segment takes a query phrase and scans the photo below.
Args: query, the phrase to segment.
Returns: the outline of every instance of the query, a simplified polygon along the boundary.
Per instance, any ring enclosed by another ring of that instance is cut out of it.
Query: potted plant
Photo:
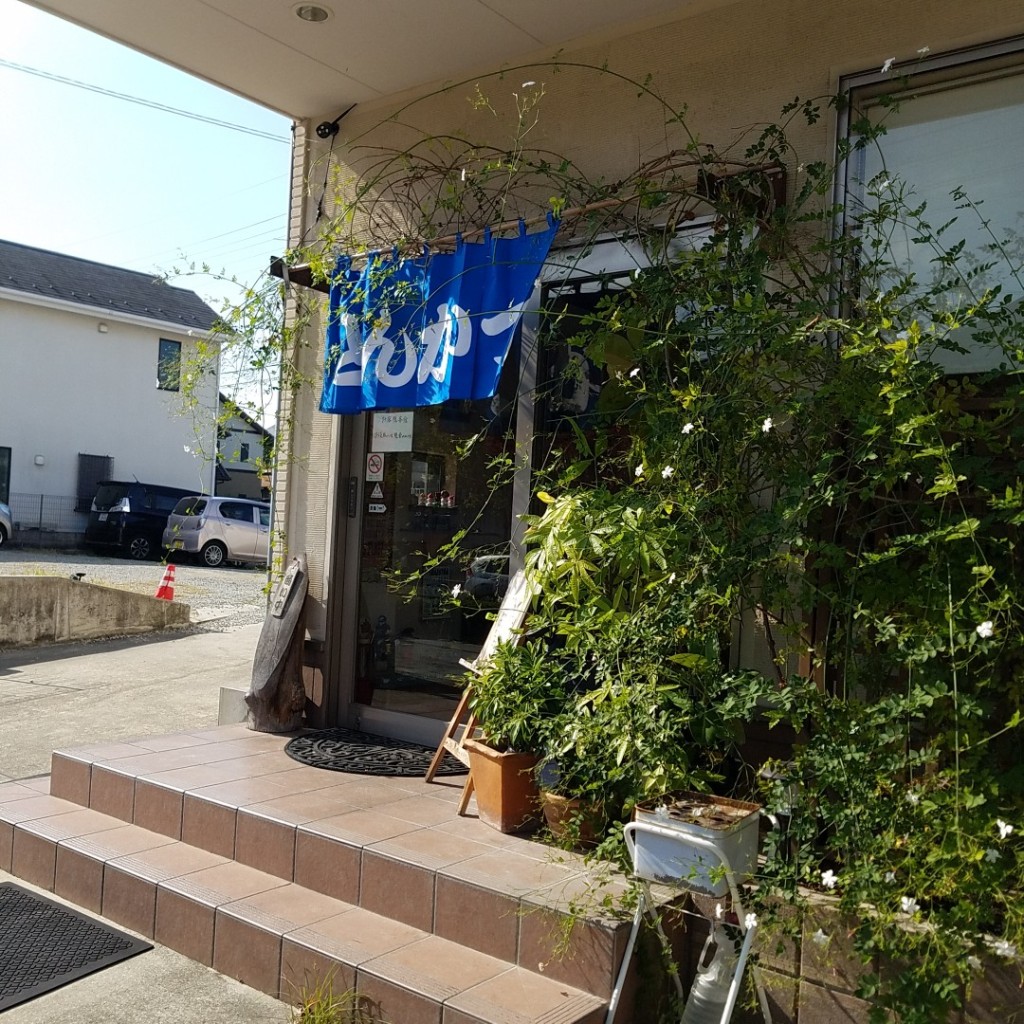
[[[598,845],[604,833],[607,822],[602,781],[592,776],[589,770],[591,764],[564,755],[549,756],[539,764],[536,774],[539,787],[540,807],[548,830],[559,845],[575,849],[587,849]]]
[[[545,740],[547,720],[559,710],[564,695],[558,671],[547,655],[544,644],[535,639],[519,645],[509,642],[499,644],[494,655],[473,681],[472,710],[477,719],[480,735],[465,739],[480,819],[504,832],[518,832],[539,824],[539,793],[534,774]]]
[[[675,506],[660,496],[622,487],[594,487],[558,495],[542,494],[544,513],[529,520],[527,572],[538,598],[530,624],[545,637],[549,697],[541,730],[543,759],[539,774],[543,802],[557,833],[569,818],[568,841],[601,836],[608,822],[628,822],[637,805],[665,793],[684,790],[729,790],[735,773],[735,752],[743,737],[743,722],[748,721],[771,686],[759,673],[727,672],[723,655],[730,625],[714,592],[715,582],[696,575],[682,579],[691,532]]]

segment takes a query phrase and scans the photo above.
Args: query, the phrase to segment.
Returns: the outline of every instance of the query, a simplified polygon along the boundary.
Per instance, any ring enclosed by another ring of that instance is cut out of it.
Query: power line
[[[145,229],[165,222],[165,218],[156,218],[142,222],[134,223],[129,227],[125,227],[99,235],[95,235],[76,240],[75,244],[80,245],[103,240],[130,232],[137,237]],[[280,174],[241,188],[232,189],[230,193],[223,193],[206,199],[219,201],[229,196],[233,197],[273,182],[285,181],[289,180],[288,174]],[[234,229],[234,231],[241,231],[253,226],[264,223],[274,219],[283,219],[286,215],[282,213],[279,218],[270,218]],[[171,250],[163,249],[153,254],[146,254],[138,259],[147,259],[154,255],[163,255]],[[208,240],[202,238],[200,242]],[[174,251],[179,251],[177,246]]]
[[[281,229],[275,229],[260,234],[271,234],[275,236],[283,235],[283,225],[286,217],[283,212],[277,215],[244,225],[216,235],[198,239],[176,246],[171,249],[166,248],[157,251],[144,254],[138,257],[137,261],[150,259],[163,256],[171,252],[176,252],[196,248],[201,245],[237,234],[268,223],[277,222],[282,225]]]
[[[279,143],[290,144],[288,139],[262,130],[235,124],[231,122],[184,110],[151,100],[119,92],[36,68],[20,64],[0,58],[0,67],[3,67],[88,91],[216,126],[225,128]]]

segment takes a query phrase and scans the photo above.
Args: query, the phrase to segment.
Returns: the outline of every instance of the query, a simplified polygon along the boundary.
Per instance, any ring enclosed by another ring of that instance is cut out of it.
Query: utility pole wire
[[[0,67],[3,67],[88,91],[216,126],[226,128],[271,141],[290,145],[290,140],[272,133],[170,106],[159,102],[120,92],[0,58]]]

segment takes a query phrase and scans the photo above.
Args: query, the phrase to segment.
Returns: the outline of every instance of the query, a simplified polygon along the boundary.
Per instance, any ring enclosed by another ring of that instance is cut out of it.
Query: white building
[[[0,240],[0,499],[10,502],[22,537],[32,530],[72,536],[84,530],[86,516],[97,480],[112,478],[135,480],[213,492],[217,443],[217,350],[209,335],[217,316],[196,294],[142,273]],[[197,372],[198,386],[183,389],[183,381]]]
[[[257,499],[270,499],[270,460],[273,444],[273,433],[263,426],[228,396],[220,394],[220,418],[216,493],[223,496]]]

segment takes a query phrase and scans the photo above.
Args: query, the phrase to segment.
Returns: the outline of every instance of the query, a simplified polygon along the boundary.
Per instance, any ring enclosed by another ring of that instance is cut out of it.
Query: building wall
[[[183,412],[181,394],[156,388],[159,338],[181,341],[183,365],[194,345],[183,328],[178,333],[119,322],[99,313],[76,313],[0,298],[0,444],[12,447],[11,492],[51,495],[76,495],[79,453],[113,457],[113,476],[200,490],[209,490],[215,437],[215,377],[200,389],[200,404],[195,412]],[[97,330],[100,322],[107,326],[106,334]],[[35,465],[35,456],[42,456],[43,465]]]
[[[288,377],[281,388],[277,419],[277,453],[274,484],[275,530],[275,554],[287,559],[306,553],[309,587],[306,627],[312,637],[322,639],[325,634],[328,591],[326,568],[338,452],[340,425],[335,418],[321,415],[317,410],[322,363],[323,305],[319,293],[301,290],[290,297],[285,311],[291,322],[308,321],[308,326],[288,355]],[[307,193],[307,179],[321,172],[313,162],[318,157],[307,141],[314,136],[307,126],[298,125],[294,131],[292,192],[290,197],[289,246],[296,246],[315,238],[316,217]]]
[[[264,432],[253,427],[240,417],[233,417],[221,426],[222,434],[226,435],[221,439],[219,448],[222,466],[229,471],[238,470],[256,473],[258,461],[262,462]],[[247,444],[248,452],[242,452]]]
[[[886,60],[911,61],[926,47],[932,54],[1024,34],[1024,6],[1017,0],[978,0],[974,3],[924,0],[833,2],[741,0],[723,7],[695,12],[681,20],[558,54],[563,66],[556,71],[547,52],[521,67],[500,70],[448,89],[427,90],[357,107],[344,120],[332,149],[309,130],[319,119],[311,120],[302,137],[309,147],[296,164],[296,173],[305,175],[303,196],[294,195],[292,243],[315,237],[315,210],[325,176],[342,183],[351,180],[386,148],[401,150],[432,134],[453,134],[505,149],[511,140],[518,96],[542,87],[545,93],[526,145],[572,159],[588,177],[613,181],[632,173],[641,163],[697,141],[743,156],[739,140],[755,125],[779,120],[783,106],[797,97],[823,99],[822,116],[814,126],[793,122],[789,137],[797,150],[789,170],[789,189],[800,187],[800,163],[834,159],[837,112],[826,104],[844,74],[879,69]],[[317,412],[318,389],[315,384],[290,398],[296,431],[288,468],[286,535],[305,550],[310,560],[311,594],[321,605],[327,600],[326,573],[332,493],[338,482],[338,422]],[[318,321],[307,332],[308,349],[300,356],[317,382],[323,353],[322,323]],[[751,631],[739,640],[748,661],[759,662],[761,646]],[[363,201],[387,202],[386,187],[371,188]],[[686,129],[669,122],[671,112],[686,109]],[[323,637],[323,622],[314,616],[309,625],[313,637]],[[648,83],[665,102],[655,101],[638,83]],[[336,109],[323,110],[323,119],[333,119]]]

